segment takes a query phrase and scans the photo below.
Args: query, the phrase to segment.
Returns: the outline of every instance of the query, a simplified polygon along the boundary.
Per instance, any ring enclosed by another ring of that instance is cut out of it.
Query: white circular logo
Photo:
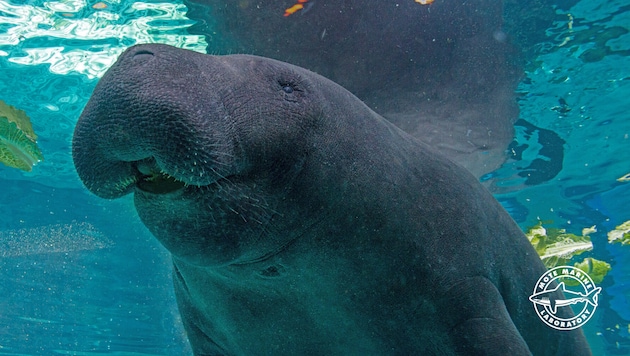
[[[596,287],[592,279],[584,272],[576,267],[568,266],[559,266],[549,270],[541,276],[536,285],[532,294],[529,299],[533,304],[538,315],[543,322],[552,328],[560,330],[572,330],[580,327],[586,323],[593,315],[598,303],[598,296],[601,291],[601,287]],[[556,315],[561,308],[570,308],[572,305],[577,305],[577,309],[582,309],[570,318],[563,318]]]

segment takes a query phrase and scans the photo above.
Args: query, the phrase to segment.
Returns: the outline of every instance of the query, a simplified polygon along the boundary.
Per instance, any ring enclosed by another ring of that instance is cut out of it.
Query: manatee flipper
[[[486,278],[478,276],[465,279],[449,288],[444,298],[442,298],[444,310],[450,310],[449,316],[452,327],[452,335],[459,354],[472,355],[531,355],[529,348],[514,324],[510,316],[500,293],[492,282]]]

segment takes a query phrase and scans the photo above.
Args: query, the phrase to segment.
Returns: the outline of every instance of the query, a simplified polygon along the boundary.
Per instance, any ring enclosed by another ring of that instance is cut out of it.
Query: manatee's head
[[[115,198],[134,192],[136,208],[143,222],[174,255],[200,265],[217,264],[261,258],[287,241],[262,241],[264,235],[274,235],[266,225],[284,199],[288,183],[299,174],[310,149],[312,137],[323,111],[319,77],[303,69],[280,62],[259,57],[242,55],[226,56],[211,56],[163,45],[138,45],[127,50],[98,83],[76,126],[73,141],[73,159],[80,178],[91,192],[103,198]],[[282,240],[291,238],[275,236]]]

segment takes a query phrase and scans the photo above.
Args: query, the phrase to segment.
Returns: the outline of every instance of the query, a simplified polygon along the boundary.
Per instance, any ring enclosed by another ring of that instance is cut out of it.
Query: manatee
[[[127,50],[99,81],[75,128],[72,151],[76,169],[85,186],[96,195],[110,199],[132,194],[138,215],[149,230],[172,254],[176,295],[184,325],[195,355],[324,355],[375,354],[589,355],[590,351],[581,330],[559,331],[547,327],[536,315],[529,298],[539,277],[547,270],[516,223],[470,172],[384,119],[347,90],[324,77],[297,66],[253,55],[212,56],[161,45],[138,45]],[[571,317],[570,308],[559,308],[559,317]]]
[[[209,53],[218,54],[248,53],[276,59],[303,67],[329,78],[346,88],[391,122],[466,167],[478,177],[499,167],[505,161],[507,148],[514,135],[513,123],[519,117],[514,92],[523,73],[520,63],[525,62],[504,25],[502,0],[439,0],[427,6],[411,0],[308,0],[303,9],[285,18],[283,11],[298,1],[259,0],[255,1],[184,0],[190,10],[186,16],[198,22],[191,29],[195,34],[206,35]]]

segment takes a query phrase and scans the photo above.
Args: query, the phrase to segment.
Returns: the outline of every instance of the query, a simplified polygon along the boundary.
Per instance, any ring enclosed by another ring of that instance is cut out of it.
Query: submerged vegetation
[[[567,233],[565,229],[549,228],[542,227],[544,223],[540,222],[527,230],[526,235],[534,247],[547,268],[551,268],[563,265],[569,265],[572,259],[576,256],[588,251],[592,250],[593,246],[589,235],[597,231],[595,227],[583,228],[581,237],[571,233]],[[589,257],[584,259],[580,262],[576,262],[572,265],[583,271],[591,277],[595,283],[600,283],[611,269],[611,265],[606,262]]]
[[[630,245],[630,220],[618,226],[613,230],[608,233],[608,239],[609,243],[619,243],[623,245]]]
[[[37,136],[34,132],[29,118],[24,111],[15,108],[7,104],[0,100],[0,162],[10,167],[17,168],[26,171],[31,171],[33,166],[44,159],[40,149],[37,145]]]

